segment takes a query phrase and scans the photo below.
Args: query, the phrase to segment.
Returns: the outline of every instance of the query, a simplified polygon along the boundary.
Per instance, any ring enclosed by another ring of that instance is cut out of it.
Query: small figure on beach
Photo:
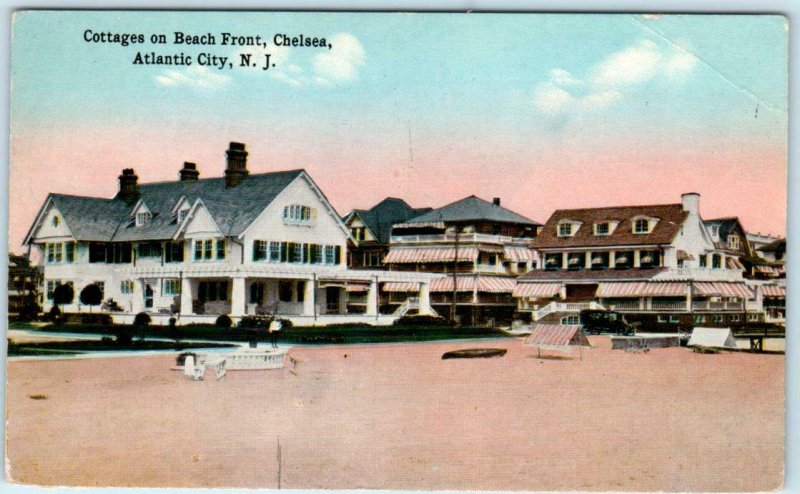
[[[276,320],[271,321],[269,325],[268,330],[270,337],[272,348],[278,349],[277,340],[278,342],[278,334],[282,328],[282,324],[280,320],[274,319]]]

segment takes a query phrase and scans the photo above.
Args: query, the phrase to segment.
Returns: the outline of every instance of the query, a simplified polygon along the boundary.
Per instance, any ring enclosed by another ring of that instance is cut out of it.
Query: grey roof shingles
[[[191,206],[199,197],[225,236],[236,236],[242,233],[273,200],[294,180],[302,174],[303,169],[280,172],[250,175],[233,189],[226,188],[224,178],[219,177],[190,181],[159,182],[139,185],[140,196],[153,215],[151,221],[145,226],[136,227],[130,214],[135,207],[118,198],[110,199],[49,194],[77,241],[139,241],[169,239],[173,237],[179,226],[171,211],[178,201],[184,196]]]
[[[379,243],[388,244],[390,240],[393,225],[404,222],[413,217],[432,211],[432,208],[413,208],[400,198],[388,197],[368,210],[354,209],[352,214],[356,214],[376,236]]]
[[[406,223],[458,222],[463,221],[486,221],[539,226],[539,223],[503,207],[471,195],[465,198],[408,220]]]

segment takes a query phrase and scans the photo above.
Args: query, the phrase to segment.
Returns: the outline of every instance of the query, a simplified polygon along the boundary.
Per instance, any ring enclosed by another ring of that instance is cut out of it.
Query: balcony
[[[458,235],[458,239],[459,243],[482,243],[502,245],[514,244],[521,245],[525,245],[532,239],[528,238],[513,238],[508,236],[478,233],[463,233]],[[392,236],[390,240],[390,244],[408,244],[431,243],[455,243],[457,234],[449,233],[446,234],[408,235]]]
[[[693,301],[692,306],[692,310],[707,311],[725,311],[729,310],[734,311],[744,311],[744,303],[740,300],[738,301]]]
[[[738,282],[743,281],[742,272],[738,270],[724,269],[694,268],[668,268],[654,277],[652,281],[675,281],[679,280],[706,281],[719,281]]]

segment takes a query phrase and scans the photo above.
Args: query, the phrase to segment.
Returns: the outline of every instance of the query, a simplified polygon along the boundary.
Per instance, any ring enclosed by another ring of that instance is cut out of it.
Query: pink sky
[[[368,208],[387,196],[401,197],[414,207],[438,207],[471,194],[487,199],[501,197],[503,206],[543,223],[555,209],[613,205],[677,203],[682,192],[700,192],[703,217],[738,216],[748,231],[784,236],[786,229],[786,147],[764,138],[754,137],[745,143],[710,135],[696,138],[696,145],[671,149],[665,144],[633,147],[625,143],[570,146],[564,143],[537,146],[534,152],[522,153],[512,144],[495,139],[485,143],[416,138],[410,146],[408,136],[360,136],[349,141],[334,133],[308,142],[301,137],[285,140],[266,139],[247,127],[222,129],[216,139],[191,138],[192,129],[175,129],[176,133],[128,128],[94,128],[90,126],[66,132],[40,128],[37,132],[12,136],[10,180],[10,251],[22,251],[21,242],[49,192],[106,197],[116,194],[118,175],[123,167],[134,167],[142,182],[174,180],[183,161],[197,161],[202,177],[221,176],[224,169],[224,152],[230,139],[245,142],[250,153],[249,166],[252,174],[305,167],[341,215],[353,208]]]

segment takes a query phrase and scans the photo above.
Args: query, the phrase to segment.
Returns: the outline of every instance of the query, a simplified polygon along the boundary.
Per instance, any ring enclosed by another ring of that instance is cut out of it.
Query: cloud
[[[638,86],[661,76],[673,83],[683,82],[697,65],[697,58],[689,52],[677,46],[663,47],[650,40],[642,40],[610,55],[588,69],[586,80],[578,78],[567,70],[560,68],[554,68],[548,71],[548,79],[533,89],[533,104],[541,113],[551,116],[557,116],[569,113],[597,111],[605,109],[620,101],[626,93],[630,93]]]
[[[365,53],[362,43],[354,36],[347,33],[340,33],[333,36],[329,41],[332,48],[328,51],[314,56],[313,67],[318,78],[336,82],[352,81],[358,78],[358,69],[365,64]]]
[[[193,65],[182,71],[174,70],[167,70],[154,77],[155,82],[159,85],[167,87],[179,87],[183,86],[201,90],[212,91],[220,88],[226,85],[229,81],[230,77],[225,75],[219,74],[203,66],[197,65]]]

